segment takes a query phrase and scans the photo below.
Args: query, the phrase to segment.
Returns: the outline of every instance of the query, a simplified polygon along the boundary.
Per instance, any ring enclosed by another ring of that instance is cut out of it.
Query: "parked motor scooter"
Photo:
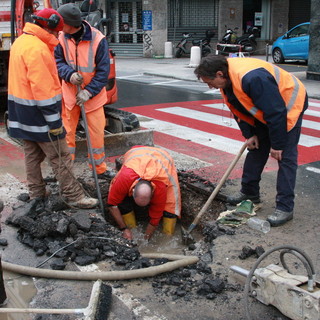
[[[206,30],[205,34],[205,38],[197,40],[192,40],[192,46],[199,46],[201,50],[201,56],[204,57],[213,51],[210,45],[211,38],[213,37],[215,33],[211,30]],[[192,37],[192,33],[182,33],[183,37],[177,45],[176,47],[177,49],[175,55],[176,58],[180,58],[184,54],[190,54],[191,52],[191,46],[189,42],[189,41]]]
[[[238,27],[235,27],[234,30],[230,28],[227,28],[225,33],[220,42],[220,43],[229,44],[236,44],[237,37],[237,33]],[[226,25],[225,27],[227,27]]]
[[[254,28],[249,28],[248,31],[241,36],[236,39],[236,43],[241,45],[242,47],[242,51],[251,53],[255,51],[256,51],[257,47],[256,37],[258,36],[259,30],[257,27],[252,27]]]
[[[250,28],[246,33],[239,37],[237,36],[237,32],[238,28],[237,27],[232,30],[231,28],[227,28],[226,32],[217,47],[220,53],[229,53],[240,52],[238,51],[244,52],[251,53],[255,51],[257,47],[257,43],[255,39],[258,34],[258,28],[256,27]],[[236,46],[224,46],[221,44],[233,44]]]

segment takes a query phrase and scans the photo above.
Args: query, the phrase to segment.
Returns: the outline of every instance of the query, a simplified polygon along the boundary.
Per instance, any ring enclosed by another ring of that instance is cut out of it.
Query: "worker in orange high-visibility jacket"
[[[11,48],[10,53],[8,84],[8,104],[9,120],[8,124],[10,136],[23,140],[27,180],[30,200],[43,201],[46,195],[46,185],[43,179],[41,169],[41,163],[47,158],[59,183],[60,188],[68,203],[72,206],[84,208],[92,208],[98,205],[98,200],[85,196],[83,189],[71,173],[72,163],[65,137],[65,131],[62,125],[61,112],[61,87],[53,52],[55,47],[59,42],[57,38],[59,32],[63,27],[63,19],[54,9],[46,8],[33,15],[34,23],[26,23],[23,30],[23,34],[16,39]]]
[[[181,196],[177,173],[172,157],[164,150],[159,148],[144,146],[138,146],[131,149],[125,153],[122,166],[120,170],[112,181],[109,191],[107,203],[111,214],[115,220],[123,234],[124,238],[131,240],[132,236],[131,229],[136,227],[135,211],[147,207],[149,222],[146,228],[145,235],[145,239],[150,239],[162,219],[163,233],[170,235],[174,233],[176,221],[181,213]]]
[[[75,157],[76,142],[75,141],[76,130],[81,112],[81,105],[84,105],[92,147],[94,160],[90,158],[90,154],[88,154],[89,162],[89,166],[95,165],[98,178],[107,178],[111,176],[111,172],[107,170],[107,166],[105,160],[104,135],[104,131],[106,124],[106,120],[103,106],[108,102],[107,93],[105,87],[108,81],[110,66],[109,52],[106,38],[101,32],[90,26],[87,22],[82,20],[80,9],[73,3],[68,3],[61,6],[57,9],[65,21],[63,32],[59,36],[59,40],[60,44],[55,48],[55,56],[59,75],[62,79],[62,88],[64,107],[63,120],[67,133],[66,137],[70,152],[74,161]]]
[[[280,226],[293,219],[296,175],[297,170],[298,146],[304,112],[308,107],[308,99],[306,89],[300,80],[293,75],[277,66],[262,60],[253,58],[226,58],[222,56],[210,55],[202,59],[195,71],[197,78],[208,84],[209,88],[219,88],[225,101],[238,123],[243,135],[247,140],[248,151],[243,168],[243,172],[240,192],[227,197],[226,201],[234,205],[248,199],[256,203],[260,202],[260,183],[263,170],[270,155],[277,160],[279,166],[276,189],[277,193],[275,211],[266,218],[273,227]]]

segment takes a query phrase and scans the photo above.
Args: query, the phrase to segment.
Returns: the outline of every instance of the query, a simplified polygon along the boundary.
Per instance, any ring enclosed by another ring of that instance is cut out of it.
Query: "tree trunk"
[[[4,284],[3,275],[1,260],[1,255],[0,258],[0,305],[4,304],[7,298],[7,297]]]
[[[320,4],[320,0],[311,0],[310,31],[310,35],[309,54],[307,74],[307,79],[314,80],[320,80],[320,61],[319,57],[320,51],[320,9],[319,11]]]

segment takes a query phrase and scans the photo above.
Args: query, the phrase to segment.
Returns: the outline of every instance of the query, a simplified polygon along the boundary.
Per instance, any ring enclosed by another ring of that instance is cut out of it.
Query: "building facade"
[[[253,25],[259,28],[258,47],[258,53],[265,54],[266,44],[271,44],[278,37],[297,24],[303,22],[310,21],[310,0],[166,0],[162,1],[158,0],[123,1],[117,0],[102,0],[108,16],[112,19],[112,30],[109,40],[110,45],[118,55],[126,55],[150,57],[163,56],[165,48],[165,42],[170,41],[174,45],[178,43],[183,32],[192,32],[195,38],[203,38],[207,29],[214,30],[215,35],[211,42],[213,47],[223,36],[227,28],[237,29],[238,37]]]

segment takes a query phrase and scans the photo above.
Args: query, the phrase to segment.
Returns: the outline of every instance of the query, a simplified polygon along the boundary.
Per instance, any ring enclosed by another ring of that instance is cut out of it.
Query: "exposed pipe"
[[[102,280],[110,280],[108,281],[122,280],[151,277],[162,273],[171,271],[198,262],[199,258],[195,256],[189,256],[160,253],[150,253],[148,254],[141,254],[142,257],[153,259],[158,258],[164,258],[172,261],[156,266],[132,270],[115,271],[93,272],[65,271],[46,269],[42,269],[14,264],[8,262],[2,261],[2,266],[3,270],[34,277],[59,279],[70,280],[83,280],[88,281],[101,279]]]

